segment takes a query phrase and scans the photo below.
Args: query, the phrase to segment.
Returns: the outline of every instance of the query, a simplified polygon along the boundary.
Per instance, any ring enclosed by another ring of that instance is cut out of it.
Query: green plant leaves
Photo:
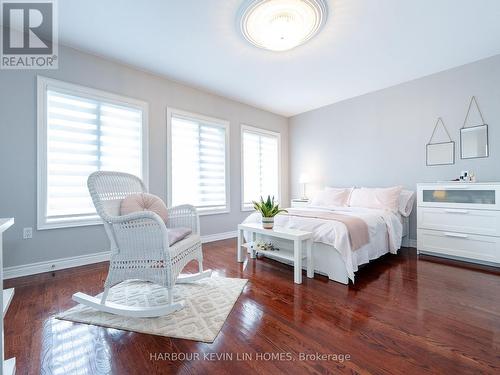
[[[261,195],[260,200],[259,202],[255,201],[252,202],[256,211],[260,212],[263,217],[273,217],[282,212],[288,212],[284,209],[280,208],[278,203],[275,203],[274,195],[272,198],[268,195],[267,199],[265,201]]]

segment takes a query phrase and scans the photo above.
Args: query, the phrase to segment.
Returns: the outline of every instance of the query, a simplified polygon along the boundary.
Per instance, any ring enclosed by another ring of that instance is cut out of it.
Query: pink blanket
[[[294,209],[287,209],[289,215],[294,216],[313,218],[328,220],[334,220],[343,223],[347,228],[347,229],[352,250],[356,250],[369,243],[369,231],[367,223],[365,221],[358,217],[347,215],[331,212]]]

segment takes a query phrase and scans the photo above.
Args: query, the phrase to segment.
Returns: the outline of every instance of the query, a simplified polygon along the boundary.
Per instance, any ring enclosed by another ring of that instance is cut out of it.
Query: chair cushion
[[[168,214],[167,208],[162,199],[155,195],[147,193],[139,193],[137,194],[132,194],[128,196],[121,201],[120,208],[120,214],[123,215],[131,214],[131,213],[143,211],[151,211],[159,215],[165,223],[167,222]]]
[[[169,245],[171,246],[189,236],[192,232],[191,228],[183,227],[178,227],[174,228],[170,228],[168,229],[168,233]]]
[[[184,252],[188,249],[192,248],[194,246],[201,246],[201,239],[199,235],[197,234],[192,234],[190,235],[174,244],[171,244],[169,248],[170,254],[173,258],[174,257]]]

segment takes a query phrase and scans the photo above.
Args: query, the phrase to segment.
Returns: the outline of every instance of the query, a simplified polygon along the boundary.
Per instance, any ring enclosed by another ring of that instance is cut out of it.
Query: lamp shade
[[[309,183],[310,181],[308,174],[304,173],[302,173],[299,178],[299,183],[302,184]]]

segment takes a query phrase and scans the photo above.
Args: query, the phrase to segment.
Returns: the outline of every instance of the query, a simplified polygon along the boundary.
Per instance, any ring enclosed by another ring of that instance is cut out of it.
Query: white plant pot
[[[263,228],[266,229],[273,229],[274,223],[274,217],[262,217],[261,219]]]

